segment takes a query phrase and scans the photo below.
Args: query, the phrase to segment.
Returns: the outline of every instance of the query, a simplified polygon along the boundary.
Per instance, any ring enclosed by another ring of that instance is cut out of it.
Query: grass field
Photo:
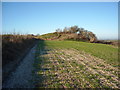
[[[35,82],[36,87],[41,88],[86,88],[118,88],[120,83],[118,79],[118,48],[116,48],[110,45],[101,44],[91,43],[82,42],[74,41],[40,41],[40,42],[36,50],[36,59],[34,65],[35,69],[34,74],[36,75]]]
[[[80,42],[74,41],[46,41],[44,42],[45,46],[46,46],[52,49],[55,48],[69,49],[73,48],[79,51],[83,51],[92,55],[100,58],[105,60],[107,62],[111,64],[116,65],[118,64],[118,48],[113,48],[112,45],[99,44],[93,43]]]

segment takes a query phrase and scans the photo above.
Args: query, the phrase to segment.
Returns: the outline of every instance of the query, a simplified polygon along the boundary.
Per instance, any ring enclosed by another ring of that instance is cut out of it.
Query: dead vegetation
[[[107,44],[115,46],[118,46],[116,47],[120,46],[119,40],[96,40],[98,41],[94,42],[95,43]]]
[[[6,34],[2,35],[2,76],[3,74],[2,78],[2,82],[4,82],[8,77],[11,73],[12,72],[13,72],[22,60],[27,53],[33,46],[37,42],[33,35],[28,35],[12,34]]]
[[[6,35],[2,35],[2,65],[4,66],[8,63],[15,60],[23,53],[24,53],[25,50],[33,45],[35,41],[34,37],[31,35],[19,35],[5,34]]]

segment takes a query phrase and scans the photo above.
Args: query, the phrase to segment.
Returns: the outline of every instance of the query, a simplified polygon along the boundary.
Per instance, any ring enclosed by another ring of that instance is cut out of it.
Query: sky
[[[94,33],[95,33],[98,39],[117,39],[118,37],[118,3],[116,2],[3,2],[2,5],[2,32],[5,33],[11,33],[15,31],[16,33],[29,34],[44,34],[48,33],[55,32],[56,29],[59,28],[63,29],[64,27],[68,27],[76,25]]]
[[[119,0],[1,0],[4,2],[29,2],[27,1],[32,2],[119,2]]]

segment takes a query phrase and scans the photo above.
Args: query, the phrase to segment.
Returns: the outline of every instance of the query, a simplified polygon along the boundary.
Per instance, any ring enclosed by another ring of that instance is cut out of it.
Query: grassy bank
[[[18,35],[8,34],[4,34],[6,35],[2,35],[2,65],[5,66],[6,64],[15,60],[19,57],[25,52],[25,49],[26,51],[28,47],[29,49],[35,42],[34,36],[30,35]]]

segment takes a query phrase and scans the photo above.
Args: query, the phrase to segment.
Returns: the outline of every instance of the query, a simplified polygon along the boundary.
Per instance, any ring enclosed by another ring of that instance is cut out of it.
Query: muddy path
[[[7,78],[9,79],[5,81],[2,86],[4,87],[2,88],[33,88],[34,87],[33,82],[30,81],[34,78],[33,77],[32,73],[34,60],[36,48],[37,46],[36,44],[25,57],[20,63],[20,64],[16,69],[13,73],[12,71],[12,74]]]
[[[39,50],[39,53],[37,57],[36,69],[35,73],[38,77],[35,79],[36,83],[36,87],[55,88],[55,87],[64,88],[119,88],[120,82],[118,79],[118,68],[114,67],[103,60],[96,57],[90,55],[84,52],[79,51],[74,49],[60,49],[62,48],[56,49],[50,49],[46,47],[44,50]]]

